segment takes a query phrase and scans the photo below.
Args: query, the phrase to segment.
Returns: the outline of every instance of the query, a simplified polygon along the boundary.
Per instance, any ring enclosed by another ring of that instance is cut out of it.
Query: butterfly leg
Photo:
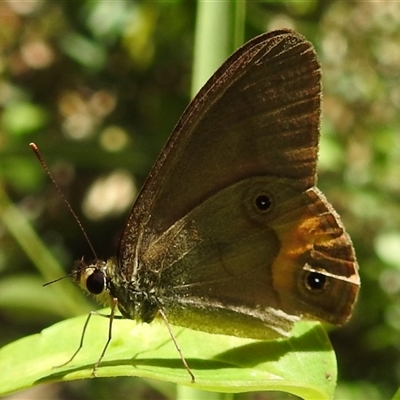
[[[165,314],[161,308],[158,311],[164,322],[169,332],[171,338],[179,354],[185,368],[189,374],[191,378],[191,383],[195,383],[195,377],[182,353],[182,352],[178,344],[175,336],[172,330],[169,322]]]

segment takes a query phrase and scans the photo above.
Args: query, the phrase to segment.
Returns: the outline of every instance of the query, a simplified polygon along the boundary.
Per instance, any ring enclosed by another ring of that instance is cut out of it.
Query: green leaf
[[[115,320],[113,327],[113,336],[104,358],[97,371],[97,377],[135,376],[169,381],[199,389],[220,392],[245,392],[265,390],[285,391],[305,398],[332,399],[336,381],[336,360],[325,331],[318,323],[304,322],[296,324],[291,338],[268,341],[259,341],[222,335],[214,335],[177,327],[172,327],[184,355],[197,380],[193,385],[164,324],[156,321],[151,324],[138,324],[131,320]],[[94,364],[98,359],[107,339],[108,319],[94,316],[89,323],[82,349],[70,364],[55,368],[67,361],[77,348],[86,316],[82,316],[58,323],[38,334],[21,339],[0,349],[0,395],[7,394],[42,383],[90,378]]]
[[[394,395],[392,399],[393,400],[400,400],[400,388],[399,388]]]

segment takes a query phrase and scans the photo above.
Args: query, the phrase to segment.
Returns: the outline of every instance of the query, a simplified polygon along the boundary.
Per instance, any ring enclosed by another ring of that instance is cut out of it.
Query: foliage
[[[115,321],[113,328],[113,339],[103,361],[96,372],[96,377],[134,376],[171,381],[198,390],[217,392],[244,392],[260,390],[283,390],[307,398],[331,399],[336,381],[336,360],[325,332],[319,324],[309,322],[296,325],[292,338],[287,340],[261,341],[212,334],[180,328],[176,329],[177,338],[196,380],[194,384],[177,356],[177,352],[163,323],[137,324],[130,320]],[[77,348],[86,316],[64,321],[44,330],[39,334],[26,337],[0,349],[0,365],[2,372],[0,379],[0,395],[36,384],[60,380],[66,381],[93,377],[93,366],[104,347],[107,331],[108,320],[98,317],[93,319],[85,336],[86,345],[70,363],[64,365]]]
[[[27,145],[32,140],[39,145],[54,175],[74,208],[100,256],[107,257],[114,252],[129,206],[167,137],[189,100],[196,4],[182,1],[154,2],[122,0],[116,1],[57,2],[42,0],[23,2],[9,0],[0,3],[0,181],[4,191],[0,192],[0,215],[9,210],[7,197],[33,225],[52,255],[69,271],[74,259],[92,254],[59,195],[48,181]],[[400,16],[400,4],[396,2],[319,2],[261,1],[247,3],[246,39],[265,31],[283,27],[293,27],[314,42],[322,64],[324,80],[324,100],[319,185],[338,210],[354,241],[361,270],[362,290],[355,316],[348,325],[330,333],[337,354],[339,370],[338,398],[388,398],[396,391],[399,380],[400,280],[400,191],[399,80],[400,60],[398,51]],[[37,247],[31,236],[17,237],[24,230],[22,223],[14,214],[7,219],[2,218],[0,228],[0,319],[2,327],[1,345],[36,332],[61,319],[83,313],[94,307],[84,296],[65,288],[69,281],[41,289],[40,283],[60,276],[50,256]],[[150,389],[141,382],[121,378],[114,381],[92,380],[49,387],[65,398],[108,398],[116,393],[142,393],[145,399]],[[174,397],[168,386],[158,387],[165,396]]]

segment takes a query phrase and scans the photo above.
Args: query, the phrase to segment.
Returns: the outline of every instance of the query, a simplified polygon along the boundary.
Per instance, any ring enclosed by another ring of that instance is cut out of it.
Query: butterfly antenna
[[[30,143],[29,145],[38,159],[45,171],[56,188],[61,196],[61,197],[67,206],[73,217],[77,223],[85,238],[96,260],[97,259],[97,255],[92,244],[89,239],[89,238],[78,217],[74,211],[71,205],[65,196],[63,192],[51,173],[40,152],[39,149],[35,143]],[[48,283],[46,285],[54,282],[64,278],[63,277]]]
[[[70,277],[72,275],[68,274],[70,275],[66,275],[51,281],[47,282],[46,283],[42,285],[44,287],[59,281],[66,278]]]

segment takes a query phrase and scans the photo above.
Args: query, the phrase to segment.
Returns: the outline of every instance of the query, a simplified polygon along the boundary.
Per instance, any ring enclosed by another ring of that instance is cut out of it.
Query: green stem
[[[211,392],[195,389],[191,387],[186,386],[178,385],[177,392],[177,400],[233,400],[235,394],[229,393],[219,393]]]
[[[199,1],[198,3],[194,49],[194,56],[192,80],[192,98],[197,93],[211,75],[242,42],[243,38],[245,10],[245,2],[237,0],[238,1]]]

